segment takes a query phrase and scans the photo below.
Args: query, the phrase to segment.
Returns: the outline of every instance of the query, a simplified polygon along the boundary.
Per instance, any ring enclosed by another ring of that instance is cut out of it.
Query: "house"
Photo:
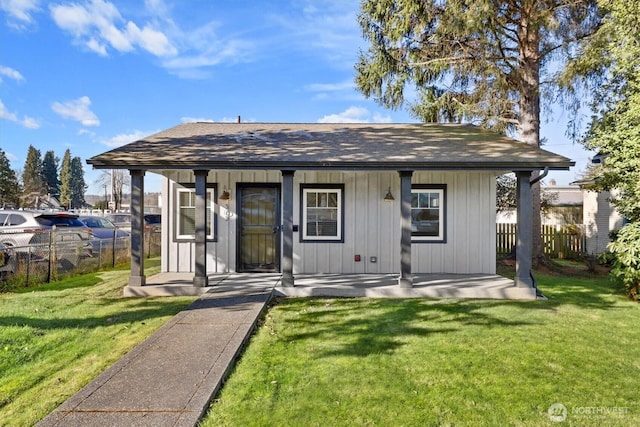
[[[281,286],[295,286],[295,275],[333,273],[349,274],[396,273],[399,287],[412,287],[415,273],[494,274],[496,269],[495,240],[495,177],[510,170],[516,173],[518,183],[519,223],[515,286],[534,289],[531,271],[531,171],[545,169],[566,170],[575,163],[566,158],[469,125],[415,124],[331,124],[185,123],[88,159],[88,163],[99,169],[129,169],[131,177],[132,245],[132,261],[129,288],[145,286],[142,218],[145,173],[151,172],[163,175],[162,272],[192,272],[194,288],[208,286],[210,274],[230,272],[281,272]]]
[[[583,199],[583,222],[586,239],[586,252],[590,255],[599,255],[607,250],[607,246],[611,241],[610,233],[621,228],[624,224],[624,218],[617,211],[611,200],[615,195],[616,190],[610,191],[596,191],[591,188],[595,181],[594,179],[576,181],[575,184],[581,187]]]
[[[583,224],[583,192],[580,186],[571,184],[569,185],[558,185],[554,179],[550,179],[548,185],[542,185],[541,190],[545,196],[549,198],[549,207],[547,211],[541,215],[541,223],[544,225],[551,225],[556,226],[560,225],[579,224]],[[501,211],[496,213],[496,222],[504,224],[515,224],[517,221],[515,208]]]

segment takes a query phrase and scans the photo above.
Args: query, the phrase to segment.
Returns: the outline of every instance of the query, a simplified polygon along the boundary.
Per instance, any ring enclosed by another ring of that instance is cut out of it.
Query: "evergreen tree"
[[[47,192],[54,197],[58,197],[60,192],[60,181],[58,175],[59,158],[55,157],[54,151],[51,150],[46,152],[43,161],[43,177]]]
[[[74,208],[81,208],[86,205],[85,194],[87,187],[84,178],[84,172],[82,166],[82,161],[80,157],[74,157],[71,161],[70,172],[71,170],[71,206]]]
[[[640,222],[640,3],[634,0],[603,0],[601,5],[609,11],[598,37],[586,41],[584,55],[579,62],[595,65],[597,73],[604,77],[604,84],[597,85],[593,106],[594,116],[584,141],[587,148],[604,154],[605,158],[595,185],[596,189],[617,190],[618,196],[612,200],[619,212],[632,222]]]
[[[419,100],[410,105],[412,113],[423,121],[469,121],[500,132],[516,131],[521,142],[535,146],[540,146],[540,96],[552,97],[560,86],[553,69],[561,66],[574,55],[579,41],[595,32],[600,24],[600,15],[596,0],[575,1],[571,0],[448,0],[366,0],[361,3],[360,25],[370,46],[367,53],[361,53],[356,68],[356,83],[360,91],[386,107],[396,108],[404,104],[406,86],[416,86]],[[542,256],[542,244],[540,232],[540,187],[536,184],[533,189],[534,256]]]
[[[71,161],[72,163],[70,149],[67,149],[63,157],[60,170],[60,194],[59,201],[61,205],[69,209],[72,207],[72,188]]]
[[[37,207],[39,201],[46,193],[43,177],[42,168],[42,161],[41,152],[30,145],[28,151],[22,176],[23,188],[23,201],[22,205],[28,207]]]
[[[629,222],[618,233],[616,239],[608,248],[614,256],[612,275],[632,299],[640,301],[640,3],[636,0],[601,0],[601,7],[608,12],[600,31],[592,38],[585,40],[581,56],[567,74],[591,74],[601,78],[603,82],[595,86],[596,90],[593,106],[594,116],[584,140],[586,147],[601,153],[605,159],[593,184],[596,190],[614,190],[616,195],[612,200],[617,209]]]
[[[16,173],[11,168],[9,160],[4,152],[0,147],[0,208],[7,206],[19,206],[21,190]]]

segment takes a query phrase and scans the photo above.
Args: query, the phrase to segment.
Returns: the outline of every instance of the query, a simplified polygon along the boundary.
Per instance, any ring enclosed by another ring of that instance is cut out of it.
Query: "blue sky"
[[[60,159],[67,148],[83,160],[113,148],[187,121],[235,121],[240,114],[243,121],[274,122],[415,122],[405,110],[387,110],[364,98],[353,86],[354,66],[359,49],[366,49],[357,21],[359,0],[250,0],[229,2],[206,0],[94,0],[82,1],[0,0],[0,146],[8,156],[14,169],[22,171],[29,144],[44,152],[52,149]],[[575,160],[578,164],[572,171],[549,174],[560,184],[569,184],[586,164],[591,155],[565,137],[567,114],[557,109],[543,118],[542,134],[548,141],[545,148]],[[101,194],[100,173],[85,164],[85,177],[90,193]],[[147,179],[146,191],[159,191],[159,179]]]

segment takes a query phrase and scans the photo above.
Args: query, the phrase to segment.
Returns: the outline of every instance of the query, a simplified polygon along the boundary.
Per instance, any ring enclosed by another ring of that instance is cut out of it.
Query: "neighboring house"
[[[546,213],[541,214],[541,223],[544,225],[556,225],[579,224],[583,224],[583,192],[579,185],[568,185],[564,186],[556,185],[556,181],[551,179],[548,185],[542,184],[541,189],[544,193],[552,195],[551,206]],[[515,224],[517,219],[515,210],[507,210],[496,213],[496,219],[497,223]]]
[[[583,221],[586,237],[586,250],[588,254],[595,255],[599,255],[607,250],[607,245],[611,242],[610,233],[621,228],[624,223],[624,218],[619,214],[610,200],[615,194],[615,192],[590,190],[590,186],[596,181],[592,180],[583,180],[575,182],[575,184],[581,186],[583,198]]]
[[[252,123],[185,123],[89,159],[88,163],[99,169],[129,169],[131,174],[132,248],[132,268],[129,286],[145,285],[141,216],[144,211],[144,178],[146,171],[163,174],[162,207],[162,272],[193,272],[193,286],[208,286],[208,274],[230,272],[282,272],[282,286],[294,286],[296,273],[398,273],[400,287],[411,287],[413,273],[496,273],[495,177],[515,170],[519,187],[520,240],[515,285],[534,287],[531,271],[531,171],[545,169],[566,170],[574,164],[569,159],[469,125],[403,124],[274,124]]]
[[[556,185],[556,181],[551,179],[548,185],[543,187],[543,191],[552,197],[549,209],[543,216],[542,223],[546,225],[558,225],[579,224],[583,224],[583,196],[581,188],[576,185],[568,185],[562,186]]]

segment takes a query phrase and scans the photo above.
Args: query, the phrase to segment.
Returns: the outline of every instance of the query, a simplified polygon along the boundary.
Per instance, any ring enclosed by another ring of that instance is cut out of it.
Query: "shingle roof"
[[[549,168],[564,170],[575,164],[567,158],[469,125],[431,124],[326,124],[226,123],[185,123],[88,159],[87,162],[97,168],[158,169],[327,169],[351,170],[360,169],[424,170],[477,169],[520,170]]]

